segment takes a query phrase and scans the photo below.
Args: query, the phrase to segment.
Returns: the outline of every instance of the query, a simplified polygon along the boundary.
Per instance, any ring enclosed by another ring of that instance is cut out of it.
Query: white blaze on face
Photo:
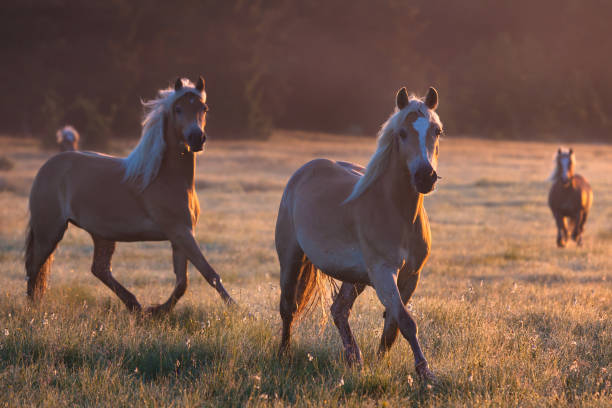
[[[430,161],[427,149],[426,141],[427,133],[430,124],[429,120],[423,117],[420,117],[413,123],[413,127],[417,132],[419,136],[419,145],[421,153],[422,158],[426,163]]]
[[[561,158],[562,175],[562,179],[565,181],[568,180],[568,173],[571,161],[570,156],[566,156]]]

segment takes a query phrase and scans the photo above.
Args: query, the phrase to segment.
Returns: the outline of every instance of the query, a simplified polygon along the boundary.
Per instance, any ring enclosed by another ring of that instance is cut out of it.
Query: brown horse
[[[587,217],[593,201],[593,195],[591,187],[584,177],[574,173],[575,165],[575,154],[571,148],[565,153],[559,147],[555,159],[555,169],[550,178],[553,183],[549,193],[548,202],[556,222],[558,231],[557,238],[557,243],[558,247],[565,247],[568,239],[568,230],[566,220],[567,219],[572,229],[571,239],[575,241],[578,245],[582,245],[582,235]]]
[[[28,280],[27,295],[36,300],[44,294],[54,251],[70,222],[92,234],[94,246],[92,272],[120,298],[130,311],[141,311],[141,306],[135,297],[111,275],[111,259],[117,241],[171,241],[176,285],[169,299],[163,304],[148,309],[150,313],[169,312],[184,293],[187,286],[187,261],[191,262],[228,304],[234,302],[223,286],[219,276],[204,258],[194,236],[194,229],[199,216],[199,203],[194,187],[196,153],[202,150],[206,137],[204,131],[207,108],[204,80],[200,77],[195,87],[189,80],[177,79],[174,88],[160,90],[158,98],[144,103],[145,113],[141,140],[127,158],[118,158],[91,152],[63,152],[49,159],[40,169],[32,185],[29,204],[31,218],[27,234],[25,262]]]
[[[280,311],[283,324],[280,354],[289,349],[292,322],[318,294],[321,273],[343,282],[332,303],[331,312],[343,342],[347,362],[362,364],[361,354],[349,327],[348,316],[355,300],[367,285],[373,286],[385,309],[384,327],[378,353],[384,354],[394,343],[399,330],[408,341],[413,351],[417,373],[428,380],[433,378],[417,338],[417,326],[406,306],[416,288],[422,268],[430,253],[430,227],[423,203],[423,195],[431,192],[438,178],[436,173],[439,141],[442,125],[435,111],[438,103],[438,92],[431,87],[424,101],[408,94],[403,87],[396,96],[397,109],[383,126],[378,137],[378,146],[366,169],[350,163],[318,159],[303,165],[289,180],[281,200],[277,221],[275,242],[280,264],[280,280],[281,288]]]
[[[79,134],[74,127],[66,125],[62,128],[57,130],[56,134],[56,138],[58,146],[61,152],[68,151],[74,151],[78,150],[79,140],[80,139]]]

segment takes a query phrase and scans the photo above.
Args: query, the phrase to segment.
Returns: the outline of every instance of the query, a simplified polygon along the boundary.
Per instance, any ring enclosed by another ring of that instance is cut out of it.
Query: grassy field
[[[129,315],[116,297],[89,272],[92,252],[89,235],[71,226],[56,254],[47,295],[38,307],[26,302],[22,253],[29,187],[37,169],[53,153],[41,151],[33,141],[0,137],[0,152],[16,165],[0,175],[0,405],[192,406],[244,405],[353,406],[395,406],[417,404],[424,406],[610,406],[612,402],[612,146],[573,144],[578,160],[578,172],[590,179],[595,197],[582,248],[556,249],[554,222],[546,203],[554,144],[541,143],[497,142],[447,137],[441,144],[438,191],[425,199],[433,236],[433,251],[410,306],[417,318],[423,350],[440,381],[436,385],[421,384],[415,376],[412,354],[406,340],[400,339],[386,358],[378,360],[375,353],[382,327],[382,307],[370,288],[357,301],[350,320],[366,361],[362,369],[347,368],[342,360],[342,347],[334,325],[321,323],[321,313],[304,318],[295,331],[293,354],[283,362],[275,357],[280,335],[278,271],[273,234],[277,209],[284,185],[294,170],[313,157],[325,157],[366,163],[375,146],[375,140],[295,132],[277,132],[268,142],[212,141],[198,160],[197,187],[203,213],[196,234],[205,255],[223,278],[227,289],[252,316],[223,308],[217,295],[191,266],[189,290],[172,314],[160,320]],[[135,293],[143,305],[165,301],[174,286],[169,243],[120,244],[113,263],[115,276]],[[128,146],[117,146],[114,153],[125,154]]]

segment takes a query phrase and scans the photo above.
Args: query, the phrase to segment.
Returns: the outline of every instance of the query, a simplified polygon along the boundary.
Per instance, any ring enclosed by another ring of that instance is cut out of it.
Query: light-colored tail
[[[26,272],[28,280],[27,287],[27,294],[30,299],[35,300],[39,300],[43,295],[47,287],[47,282],[53,260],[53,252],[46,259],[41,262],[35,251],[35,242],[34,231],[29,223],[26,231],[25,254],[25,260]]]

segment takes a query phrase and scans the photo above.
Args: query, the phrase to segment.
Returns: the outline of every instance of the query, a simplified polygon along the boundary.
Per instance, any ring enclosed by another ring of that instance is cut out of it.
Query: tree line
[[[612,77],[608,72],[612,57],[608,40],[612,3],[604,0],[517,0],[510,2],[490,2],[485,0],[439,1],[293,0],[187,0],[179,2],[130,0],[25,0],[4,2],[0,7],[0,41],[3,53],[0,131],[49,138],[60,125],[73,122],[90,148],[102,147],[112,137],[136,137],[142,112],[139,100],[153,97],[156,90],[171,83],[178,75],[196,78],[200,73],[206,78],[209,103],[208,133],[215,138],[265,138],[273,128],[284,128],[373,135],[393,108],[395,90],[403,85],[421,95],[432,84],[441,92],[440,114],[450,135],[469,134],[490,138],[537,138],[612,141]]]

